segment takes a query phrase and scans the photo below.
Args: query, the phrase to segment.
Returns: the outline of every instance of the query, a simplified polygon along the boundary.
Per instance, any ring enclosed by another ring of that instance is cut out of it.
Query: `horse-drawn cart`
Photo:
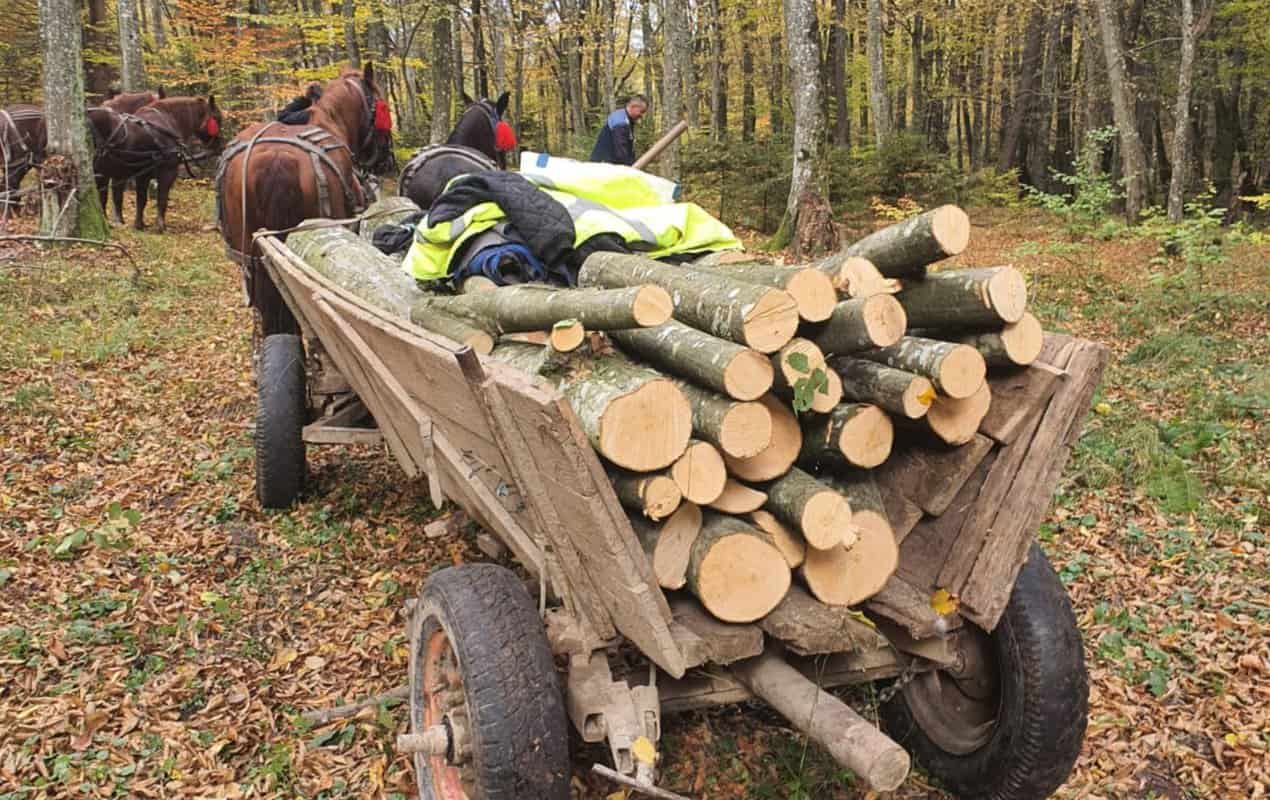
[[[964,797],[1028,798],[1046,795],[1065,779],[1078,753],[1085,725],[1087,686],[1079,633],[1062,585],[1032,540],[1106,359],[1100,346],[1058,336],[1048,341],[1047,391],[1010,425],[1012,442],[941,485],[950,510],[927,523],[909,524],[899,573],[862,613],[817,604],[796,587],[774,615],[756,625],[723,624],[708,617],[692,600],[665,595],[599,461],[566,401],[544,383],[371,308],[308,267],[279,240],[259,239],[266,266],[305,335],[266,338],[259,367],[258,490],[266,506],[289,501],[303,484],[305,444],[384,441],[409,478],[426,477],[433,502],[452,501],[501,541],[532,580],[490,564],[443,569],[430,577],[410,609],[410,728],[397,747],[412,752],[421,796],[441,798],[566,798],[570,790],[567,718],[586,742],[607,741],[614,767],[605,773],[654,797],[678,797],[653,785],[662,713],[761,698],[879,791],[893,789],[906,778],[911,751],[931,774]],[[885,734],[825,688],[888,681],[879,694]],[[965,613],[929,601],[949,565],[957,568]],[[990,530],[959,524],[976,517]]]

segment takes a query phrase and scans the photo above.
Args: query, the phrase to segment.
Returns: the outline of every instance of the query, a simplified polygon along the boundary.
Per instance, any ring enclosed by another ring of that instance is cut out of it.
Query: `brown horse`
[[[44,159],[47,142],[47,134],[43,112],[37,105],[14,105],[0,110],[0,155],[2,170],[0,177],[0,204],[7,208],[17,205],[16,194],[25,175],[33,168],[38,168]]]
[[[374,66],[368,62],[363,71],[347,70],[325,86],[319,99],[311,105],[308,125],[288,125],[277,122],[261,123],[242,131],[223,153],[217,175],[217,219],[228,255],[243,268],[244,287],[253,306],[259,311],[264,335],[298,332],[298,326],[261,263],[251,235],[259,229],[286,230],[309,218],[347,218],[363,211],[368,199],[354,168],[373,168],[385,159],[387,107],[375,82]]]
[[[102,203],[105,208],[107,186],[113,189],[114,221],[121,224],[123,191],[128,179],[134,179],[136,186],[136,210],[134,228],[144,230],[144,214],[150,180],[156,179],[158,187],[156,229],[161,232],[165,230],[169,195],[181,165],[188,162],[187,143],[196,139],[206,148],[219,152],[222,143],[221,130],[222,118],[213,96],[205,99],[198,97],[175,97],[158,100],[132,114],[120,113],[107,108],[90,109],[89,118],[95,141],[94,170]]]
[[[131,92],[119,93],[112,90],[100,106],[121,113],[135,113],[143,107],[166,98],[166,92],[160,87],[153,91]]]

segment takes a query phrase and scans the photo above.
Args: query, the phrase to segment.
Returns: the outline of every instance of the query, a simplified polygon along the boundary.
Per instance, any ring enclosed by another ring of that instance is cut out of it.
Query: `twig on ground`
[[[378,695],[373,696],[354,703],[338,706],[332,708],[309,711],[302,714],[300,718],[304,722],[316,727],[327,724],[335,720],[347,718],[355,715],[367,708],[372,708],[384,702],[394,700],[406,700],[409,696],[409,687],[404,685]]]
[[[132,267],[133,272],[131,280],[135,284],[139,284],[141,277],[141,268],[129,250],[120,243],[75,237],[50,236],[31,234],[10,234],[8,235],[0,235],[0,242],[7,241],[22,241],[54,243],[84,244],[118,250],[127,258]]]

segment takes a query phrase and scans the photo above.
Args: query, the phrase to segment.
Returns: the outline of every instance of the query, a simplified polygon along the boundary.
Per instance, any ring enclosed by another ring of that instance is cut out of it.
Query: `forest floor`
[[[0,242],[0,727],[0,798],[89,797],[411,797],[409,762],[392,751],[404,714],[383,708],[315,730],[300,724],[297,712],[384,692],[405,679],[406,648],[399,608],[433,569],[480,558],[471,539],[426,539],[421,524],[436,516],[423,487],[409,484],[381,450],[310,450],[311,492],[286,514],[261,511],[253,491],[250,326],[236,271],[208,226],[214,201],[207,186],[181,182],[165,235],[116,231],[143,268],[139,284],[119,253],[82,247],[42,257],[30,244]],[[1074,598],[1092,679],[1089,730],[1082,755],[1060,798],[1251,798],[1270,791],[1270,506],[1270,373],[1270,245],[1244,242],[1199,266],[1159,260],[1156,241],[1128,236],[1100,242],[1068,236],[1060,222],[1035,210],[971,210],[977,226],[963,264],[1015,263],[1029,274],[1036,308],[1048,327],[1106,341],[1116,355],[1040,538]],[[737,707],[665,720],[663,784],[700,798],[863,798],[871,795],[767,711]],[[586,774],[599,751],[583,748],[576,759],[575,796],[588,799],[612,792]],[[918,771],[895,797],[945,797]],[[873,713],[867,694],[855,694],[864,713]]]

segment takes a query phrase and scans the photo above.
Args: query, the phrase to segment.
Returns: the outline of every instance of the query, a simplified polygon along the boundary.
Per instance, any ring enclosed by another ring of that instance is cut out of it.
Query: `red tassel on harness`
[[[214,117],[209,117],[205,125],[205,133],[210,138],[215,138],[219,132],[219,125]]]
[[[388,105],[384,100],[380,99],[376,101],[374,109],[374,128],[378,131],[382,131],[387,132],[392,130],[392,120]]]
[[[510,125],[505,121],[500,120],[495,127],[495,144],[496,150],[503,152],[507,152],[512,150],[516,147],[517,141],[516,137]]]

